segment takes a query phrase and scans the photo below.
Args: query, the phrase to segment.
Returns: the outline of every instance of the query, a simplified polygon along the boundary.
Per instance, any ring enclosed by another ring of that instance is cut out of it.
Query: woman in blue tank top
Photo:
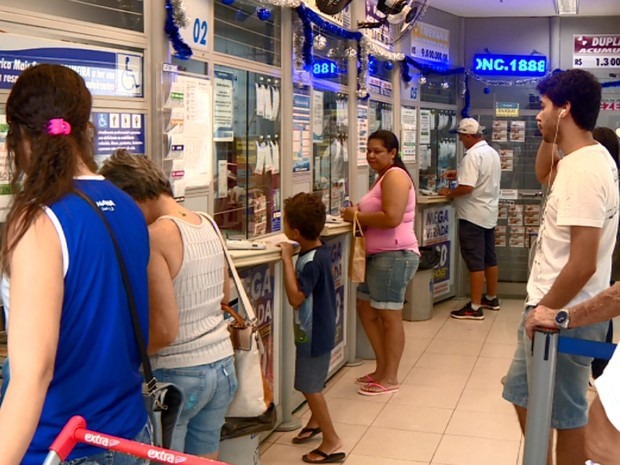
[[[12,170],[13,203],[7,217],[2,245],[3,291],[8,312],[8,347],[10,378],[0,410],[0,464],[41,464],[48,448],[68,420],[75,415],[84,416],[89,429],[129,439],[150,441],[141,389],[140,361],[119,266],[109,234],[96,211],[75,193],[79,190],[87,194],[106,216],[118,241],[128,272],[143,333],[148,334],[148,308],[147,267],[149,256],[148,233],[143,215],[130,197],[96,174],[90,125],[91,97],[83,79],[69,68],[57,65],[36,65],[24,71],[14,85],[6,103],[6,114],[9,130],[6,141]],[[136,464],[138,459],[107,454],[101,449],[80,444],[68,458],[69,463]]]

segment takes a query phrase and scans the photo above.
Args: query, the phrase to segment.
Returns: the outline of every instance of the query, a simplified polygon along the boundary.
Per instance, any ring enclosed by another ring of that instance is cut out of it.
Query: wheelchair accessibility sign
[[[117,80],[117,89],[119,94],[137,97],[143,95],[142,86],[143,85],[142,78],[143,61],[141,56],[118,53],[117,58],[116,74]]]
[[[145,154],[145,115],[141,113],[117,112],[93,112],[93,122],[96,128],[95,147],[95,155],[109,155],[118,149],[126,149],[135,154]]]

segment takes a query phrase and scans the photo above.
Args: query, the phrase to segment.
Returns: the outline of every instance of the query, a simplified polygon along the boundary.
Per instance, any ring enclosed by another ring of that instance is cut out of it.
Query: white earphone
[[[559,116],[560,118],[564,116],[565,115],[567,110],[566,109],[562,109],[559,114]]]

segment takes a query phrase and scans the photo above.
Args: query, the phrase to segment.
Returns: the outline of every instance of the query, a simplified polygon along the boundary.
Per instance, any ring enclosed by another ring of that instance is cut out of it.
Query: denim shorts
[[[61,462],[62,465],[145,465],[149,464],[149,459],[143,459],[111,451],[108,450],[97,454],[68,461]],[[134,441],[146,444],[152,444],[152,433],[150,424],[148,422],[145,426],[134,439]]]
[[[298,349],[295,364],[295,380],[294,385],[295,389],[303,393],[311,394],[314,393],[320,393],[324,388],[327,378],[331,356],[331,352],[318,356],[311,357],[306,355],[301,355]]]
[[[154,372],[155,377],[160,381],[174,383],[184,392],[184,403],[178,424],[173,437],[171,449],[194,455],[200,455],[211,454],[217,451],[219,447],[221,429],[224,423],[226,413],[238,387],[234,363],[234,358],[231,356],[219,361],[199,366],[171,369],[159,369]]]
[[[361,300],[370,300],[372,307],[376,309],[401,310],[404,304],[406,287],[418,268],[420,256],[413,251],[405,250],[399,250],[367,255],[366,260],[366,278],[364,282],[359,284],[357,288],[357,298]]]
[[[572,429],[582,427],[587,424],[587,416],[588,404],[586,395],[591,368],[592,358],[558,353],[557,358],[555,386],[553,398],[551,427],[558,429]],[[521,324],[518,329],[518,345],[506,378],[503,391],[503,398],[512,403],[527,409],[532,355],[532,341],[524,331],[524,322],[527,314],[534,306],[526,306]],[[608,321],[588,326],[561,331],[562,336],[589,340],[604,341],[608,327]]]

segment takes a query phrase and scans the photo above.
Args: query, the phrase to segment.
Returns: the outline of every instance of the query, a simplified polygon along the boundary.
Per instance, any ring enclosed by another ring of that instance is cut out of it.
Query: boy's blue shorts
[[[294,386],[297,391],[308,394],[319,393],[323,390],[327,378],[331,355],[331,351],[322,355],[313,357],[305,355],[301,355],[297,349],[295,371],[295,381]]]

